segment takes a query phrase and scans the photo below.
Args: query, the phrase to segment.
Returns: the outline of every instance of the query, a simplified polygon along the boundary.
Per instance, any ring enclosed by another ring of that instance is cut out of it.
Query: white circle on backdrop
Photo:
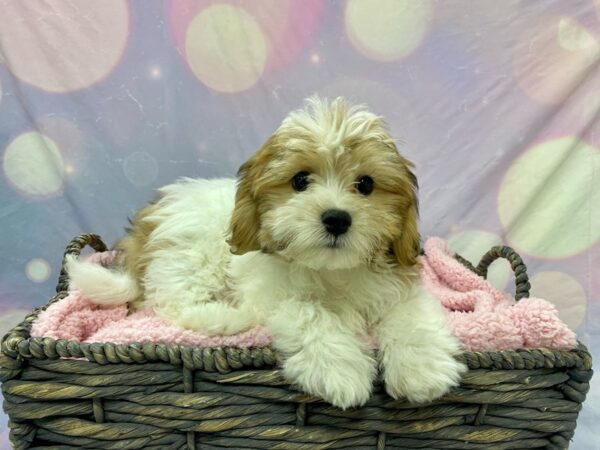
[[[253,86],[260,78],[265,68],[268,54],[267,38],[253,16],[243,9],[232,5],[222,4],[214,4],[202,10],[191,22],[186,33],[185,49],[188,63],[193,72],[199,80],[210,88],[218,91],[231,93],[243,91]]]
[[[422,42],[428,29],[433,9],[431,1],[427,0],[414,1],[408,0],[350,0],[346,3],[345,16],[346,32],[351,42],[357,50],[372,59],[382,61],[390,61],[400,59],[407,56],[415,50]]]
[[[20,135],[11,142],[6,149],[3,158],[3,170],[6,178],[16,190],[30,197],[45,197],[54,195],[61,192],[63,186],[65,171],[63,159],[56,143],[50,138],[36,131],[30,131]]]
[[[533,146],[514,161],[505,175],[500,187],[498,198],[498,215],[505,229],[508,242],[518,250],[537,257],[553,259],[569,257],[584,251],[597,242],[600,236],[600,150],[582,141],[573,135],[549,140]]]
[[[29,279],[34,282],[39,283],[45,282],[49,278],[51,271],[50,265],[45,259],[39,258],[34,258],[29,261],[26,266],[26,274]]]
[[[156,159],[146,152],[135,152],[128,156],[123,163],[123,168],[126,178],[133,184],[140,187],[149,185],[157,179],[158,171],[158,165]]]

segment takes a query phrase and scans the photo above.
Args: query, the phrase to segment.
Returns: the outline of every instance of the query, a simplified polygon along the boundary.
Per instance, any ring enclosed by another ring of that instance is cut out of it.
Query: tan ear
[[[402,227],[399,235],[392,243],[392,250],[397,263],[402,266],[410,266],[416,264],[418,255],[420,250],[420,236],[418,230],[418,200],[417,193],[418,187],[416,178],[410,169],[410,162],[406,166],[407,175],[406,176],[406,184],[401,195],[406,196],[406,200],[402,206]]]
[[[279,148],[277,145],[278,139],[275,133],[265,143],[250,159],[241,166],[238,172],[238,182],[233,213],[230,223],[230,237],[228,241],[232,253],[239,255],[252,251],[261,250],[259,235],[261,224],[259,205],[260,186],[258,185],[268,163]]]
[[[238,184],[235,199],[235,204],[230,223],[230,237],[228,241],[232,253],[239,255],[260,249],[260,244],[258,239],[258,235],[260,227],[260,217],[258,209],[258,202],[253,191],[253,181],[257,175],[255,165],[256,156],[252,158],[241,166],[238,172]]]

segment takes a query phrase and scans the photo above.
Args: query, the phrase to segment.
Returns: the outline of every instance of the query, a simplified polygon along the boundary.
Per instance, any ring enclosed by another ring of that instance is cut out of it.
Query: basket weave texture
[[[422,449],[566,449],[574,433],[577,417],[588,390],[592,372],[591,356],[583,345],[572,351],[556,351],[542,348],[491,352],[465,352],[457,358],[469,366],[460,386],[434,403],[419,406],[391,399],[379,385],[369,401],[363,408],[343,411],[295,389],[284,380],[277,369],[278,355],[269,348],[188,348],[172,345],[146,344],[117,345],[109,343],[88,344],[30,336],[31,324],[45,306],[36,310],[4,337],[1,344],[0,371],[5,412],[9,415],[10,441],[15,449],[199,449]],[[507,258],[516,274],[517,299],[528,296],[529,286],[525,265],[517,254],[509,247],[493,247],[476,268],[457,255],[457,260],[484,277],[488,267],[498,257]],[[97,235],[80,235],[70,243],[65,254],[79,254],[86,244],[101,252],[107,249]],[[68,279],[63,268],[55,296],[48,304],[67,296]]]

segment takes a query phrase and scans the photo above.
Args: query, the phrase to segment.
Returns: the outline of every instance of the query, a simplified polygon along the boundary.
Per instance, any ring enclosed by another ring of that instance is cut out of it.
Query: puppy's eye
[[[361,176],[356,182],[356,189],[362,194],[366,196],[371,194],[373,190],[374,186],[374,180],[369,176]]]
[[[305,191],[310,183],[309,178],[310,172],[302,171],[299,172],[292,178],[291,183],[294,190],[298,192]]]

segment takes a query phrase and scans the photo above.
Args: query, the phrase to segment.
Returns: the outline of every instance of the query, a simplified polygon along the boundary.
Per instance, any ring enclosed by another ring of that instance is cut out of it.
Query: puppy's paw
[[[465,365],[456,361],[451,354],[441,351],[426,351],[408,359],[403,351],[390,355],[384,369],[384,379],[387,393],[395,399],[405,398],[411,403],[427,403],[444,395],[453,387],[459,384],[463,373],[468,369]]]
[[[370,398],[372,387],[376,374],[376,362],[371,356],[360,353],[350,358],[337,357],[333,355],[319,355],[311,354],[307,351],[301,351],[285,360],[283,368],[284,376],[291,382],[298,385],[305,392],[318,397],[337,407],[344,409],[361,406]]]

